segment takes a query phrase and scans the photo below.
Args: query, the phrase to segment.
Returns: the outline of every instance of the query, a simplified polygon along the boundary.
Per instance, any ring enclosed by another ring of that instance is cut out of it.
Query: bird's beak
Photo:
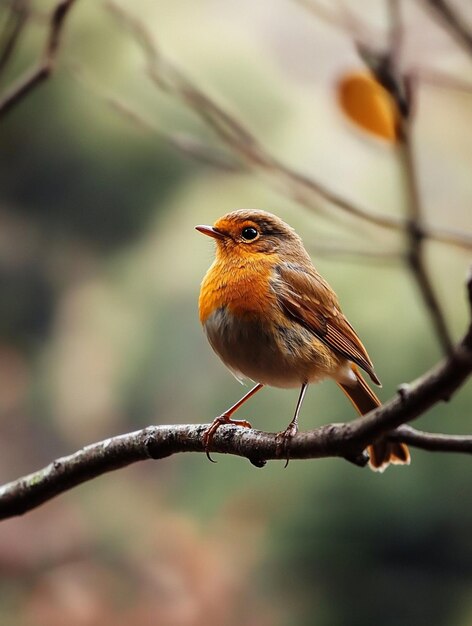
[[[194,228],[200,232],[215,239],[223,239],[227,236],[225,234],[218,230],[213,227],[206,225],[198,225]]]

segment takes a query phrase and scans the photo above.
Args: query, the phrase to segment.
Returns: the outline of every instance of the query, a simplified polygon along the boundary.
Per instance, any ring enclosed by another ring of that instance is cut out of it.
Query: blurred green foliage
[[[74,97],[73,105],[79,112],[85,110],[84,95],[67,82],[63,85],[52,84],[50,89],[40,91],[28,102],[4,125],[0,166],[0,183],[5,203],[14,205],[17,211],[33,221],[44,231],[55,237],[65,237],[83,240],[87,244],[105,250],[130,243],[142,234],[155,210],[155,197],[160,197],[159,207],[164,207],[167,196],[185,174],[186,165],[173,154],[129,132],[113,118],[112,123],[101,116],[91,117],[85,125],[70,109],[70,98]],[[31,126],[31,117],[39,121]],[[123,187],[116,184],[120,180],[124,182]]]

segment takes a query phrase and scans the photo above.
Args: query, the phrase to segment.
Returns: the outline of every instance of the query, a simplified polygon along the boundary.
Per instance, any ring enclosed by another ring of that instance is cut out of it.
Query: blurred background
[[[129,28],[103,2],[76,0],[66,23],[56,74],[0,121],[0,469],[2,484],[92,442],[151,424],[208,422],[242,395],[242,388],[213,354],[198,324],[197,305],[199,283],[213,257],[213,243],[194,232],[194,224],[211,222],[234,208],[256,207],[272,211],[297,228],[320,271],[336,290],[346,313],[366,345],[383,383],[382,400],[438,362],[442,352],[414,280],[400,257],[406,246],[403,233],[359,221],[318,197],[309,211],[281,181],[247,169],[183,101],[158,89],[148,76],[143,52]],[[269,464],[259,470],[240,458],[218,456],[217,466],[198,453],[138,464],[87,483],[23,516],[0,524],[0,623],[11,626],[114,625],[363,626],[367,624],[457,626],[472,625],[472,470],[469,457],[412,451],[412,465],[377,475],[337,459]],[[294,1],[208,0],[121,0],[121,7],[146,24],[158,48],[195,85],[251,130],[268,152],[353,203],[378,214],[406,216],[404,182],[393,142],[358,125],[340,104],[340,84],[365,70],[353,44],[356,24],[381,48],[389,31],[387,3],[371,0],[305,5]],[[472,59],[422,2],[403,2],[402,69],[418,72],[413,135],[417,175],[427,225],[471,233]],[[428,268],[455,341],[460,338],[468,322],[464,283],[471,250],[428,240]],[[0,77],[2,92],[38,60],[55,2],[34,0],[12,57]],[[333,383],[327,382],[309,389],[300,422],[303,429],[355,417],[352,408]],[[240,411],[257,428],[277,432],[291,419],[298,391],[267,389]],[[472,390],[468,384],[449,402],[419,419],[419,428],[448,433],[471,433]],[[1,0],[0,26],[5,34],[13,12],[26,3]],[[450,1],[472,31],[471,4],[466,0]],[[352,18],[349,26],[337,20],[343,10]]]

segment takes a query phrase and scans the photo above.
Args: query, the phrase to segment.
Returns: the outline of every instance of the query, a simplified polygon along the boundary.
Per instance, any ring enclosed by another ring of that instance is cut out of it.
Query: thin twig
[[[31,0],[25,0],[28,4],[28,19],[43,25],[49,22],[49,15],[42,10],[37,8],[38,7],[31,6]],[[22,9],[18,9],[18,2],[22,0],[2,0],[3,4],[11,11],[17,12]]]
[[[413,151],[411,126],[414,95],[413,90],[414,83],[401,73],[400,64],[401,47],[403,39],[403,31],[399,0],[389,0],[391,25],[388,49],[386,53],[380,53],[361,45],[359,50],[362,57],[379,82],[389,93],[396,106],[397,118],[396,122],[397,152],[404,181],[408,219],[405,231],[408,243],[407,262],[426,307],[443,350],[447,353],[452,350],[453,344],[441,305],[436,295],[425,258],[425,240],[423,224],[424,218]]]
[[[388,435],[388,440],[393,440],[400,441],[414,447],[432,452],[447,452],[472,454],[472,436],[466,435],[450,435],[424,432],[405,425],[404,424]]]
[[[353,432],[363,440],[367,437],[373,440],[411,420],[419,416],[436,403],[442,401],[448,401],[456,390],[465,382],[472,372],[472,323],[470,323],[468,331],[461,341],[444,360],[426,374],[413,385],[401,387],[397,397],[381,407],[381,411],[375,410],[349,424]],[[469,313],[472,319],[472,266],[467,281],[467,292],[469,308]],[[398,419],[400,415],[407,419]]]
[[[231,115],[194,84],[164,56],[158,48],[144,24],[115,3],[108,0],[106,7],[126,26],[142,49],[146,57],[148,74],[157,87],[177,97],[209,125],[227,145],[250,165],[252,169],[273,176],[277,183],[287,187],[292,195],[301,203],[313,210],[320,211],[319,196],[343,210],[377,225],[389,228],[398,228],[398,218],[375,214],[354,205],[349,201],[304,174],[295,171],[267,153],[259,141],[235,116]]]
[[[438,242],[454,246],[468,250],[472,249],[472,235],[452,229],[439,228],[430,226],[428,227],[423,225],[422,233],[424,237]]]
[[[10,14],[6,22],[2,35],[3,43],[0,54],[0,75],[3,73],[9,62],[19,41],[25,25],[26,25],[29,13],[29,0],[16,0],[9,8]]]
[[[433,284],[427,266],[425,256],[425,238],[421,235],[422,222],[422,211],[419,194],[416,170],[413,153],[410,128],[410,120],[402,119],[402,133],[399,146],[399,155],[405,180],[409,200],[407,204],[409,208],[411,217],[410,226],[407,232],[409,244],[409,250],[407,256],[407,261],[431,318],[438,338],[443,349],[448,352],[452,349],[453,343],[446,323],[445,316],[434,289]]]
[[[472,94],[472,82],[467,80],[462,79],[456,76],[452,76],[444,71],[423,66],[414,66],[408,71],[414,80],[423,82],[438,88],[460,91],[467,95]]]
[[[359,41],[369,42],[374,43],[378,38],[378,34],[364,22],[361,22],[353,12],[349,10],[345,3],[340,0],[334,3],[337,7],[333,9],[332,2],[329,8],[325,5],[320,4],[314,0],[294,0],[296,4],[304,8],[313,16],[317,19],[341,32],[350,36]]]
[[[47,79],[54,72],[57,55],[60,47],[62,32],[69,12],[76,0],[61,0],[56,6],[50,17],[49,29],[44,48],[37,66],[30,70],[0,98],[0,118],[4,116],[34,89]]]
[[[332,7],[328,8],[327,6],[318,3],[314,0],[295,0],[295,2],[307,10],[318,19],[319,19],[325,23],[330,25],[344,30],[346,26],[344,22],[343,15],[337,10]]]
[[[147,72],[156,87],[175,97],[201,118],[219,137],[251,170],[266,177],[272,185],[309,210],[327,213],[320,200],[323,199],[344,212],[374,225],[387,229],[405,232],[409,222],[396,216],[383,215],[360,207],[306,174],[298,171],[270,154],[252,132],[233,115],[231,115],[192,82],[163,54],[142,22],[114,2],[109,0],[104,4],[110,11],[127,28],[143,51],[147,65]],[[472,235],[426,226],[422,232],[432,239],[467,249],[472,249]],[[332,217],[332,211],[328,215]]]
[[[84,70],[75,63],[69,65],[72,77],[97,97],[104,101],[106,105],[138,129],[146,133],[152,133],[186,155],[229,172],[242,172],[244,168],[242,162],[237,162],[225,153],[211,146],[204,144],[194,137],[186,134],[166,133],[151,120],[122,99],[117,98],[114,94],[107,92],[87,75]],[[310,246],[318,253],[324,255],[340,255],[360,258],[373,259],[394,260],[404,257],[403,251],[368,250],[364,248],[351,248],[338,244],[323,245],[318,242],[315,246]],[[466,248],[472,248],[472,238],[461,232],[449,230],[440,230],[432,231],[423,225],[423,234],[425,238],[435,239],[436,241]]]
[[[123,100],[108,92],[89,77],[81,67],[75,63],[69,65],[72,77],[77,80],[80,85],[92,93],[102,101],[113,111],[137,129],[147,134],[151,133],[186,156],[228,172],[240,172],[244,170],[243,165],[226,153],[202,142],[196,137],[186,133],[169,133],[161,129],[150,119]]]
[[[389,249],[383,249],[354,246],[341,242],[330,240],[322,240],[324,241],[308,242],[308,247],[316,256],[333,257],[337,260],[342,260],[346,258],[356,258],[356,260],[363,260],[367,262],[372,261],[377,262],[381,261],[392,262],[397,262],[402,260],[404,256],[403,250]]]
[[[422,0],[423,4],[427,6],[431,10],[431,14],[442,23],[457,42],[464,49],[467,54],[472,55],[472,31],[467,27],[465,19],[445,0]]]

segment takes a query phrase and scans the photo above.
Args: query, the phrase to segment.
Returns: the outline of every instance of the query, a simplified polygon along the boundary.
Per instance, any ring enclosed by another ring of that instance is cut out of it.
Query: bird
[[[233,419],[233,414],[250,398],[265,386],[284,388],[301,388],[293,417],[281,435],[286,448],[298,429],[298,419],[308,385],[327,379],[334,379],[361,416],[382,404],[361,374],[362,369],[376,385],[382,386],[366,349],[341,309],[336,293],[316,269],[299,236],[292,227],[275,215],[263,210],[239,209],[228,213],[216,221],[213,226],[199,225],[195,227],[197,231],[214,239],[216,243],[216,255],[201,284],[199,299],[199,318],[211,347],[238,380],[251,379],[256,385],[238,401],[214,420],[202,437],[208,458],[212,440],[218,428],[223,424],[251,427],[249,421]],[[390,464],[410,464],[409,448],[403,443],[380,439],[367,448],[370,469],[381,472]]]

